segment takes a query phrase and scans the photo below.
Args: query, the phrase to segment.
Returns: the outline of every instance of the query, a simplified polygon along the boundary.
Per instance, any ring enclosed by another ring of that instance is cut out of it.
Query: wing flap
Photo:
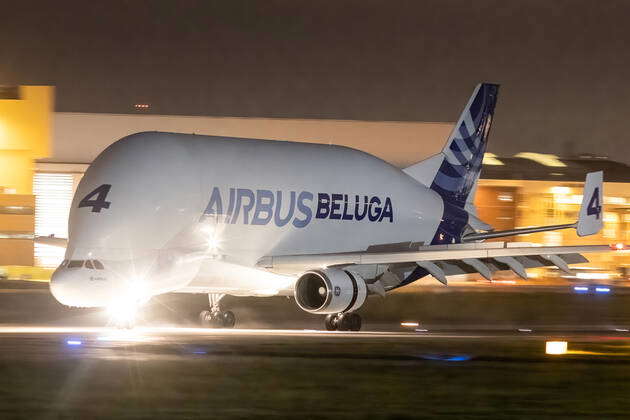
[[[262,258],[257,262],[258,267],[264,268],[272,271],[297,273],[315,267],[323,267],[347,265],[367,265],[404,263],[426,261],[432,262],[471,259],[494,259],[504,257],[524,257],[592,253],[611,251],[608,245],[562,246],[535,246],[523,243],[481,243],[479,244],[458,244],[452,245],[420,247],[417,251],[368,253],[364,252],[319,254],[290,255],[268,256]]]

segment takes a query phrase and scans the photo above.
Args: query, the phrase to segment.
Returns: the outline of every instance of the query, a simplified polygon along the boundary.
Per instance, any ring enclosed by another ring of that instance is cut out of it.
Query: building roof
[[[497,160],[504,164],[487,164],[485,159],[480,178],[487,179],[501,179],[528,180],[580,182],[584,181],[585,173],[604,170],[604,181],[609,182],[630,182],[630,166],[604,158],[561,158],[551,155],[540,155],[544,159],[537,159],[533,157],[523,157],[519,154],[513,157],[500,157],[492,156],[492,161]],[[551,157],[551,161],[545,160]]]

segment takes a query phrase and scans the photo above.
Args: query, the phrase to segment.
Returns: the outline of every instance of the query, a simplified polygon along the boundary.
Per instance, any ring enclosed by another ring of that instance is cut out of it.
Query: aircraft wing
[[[589,262],[579,254],[588,253],[606,252],[612,249],[607,245],[563,246],[538,246],[534,244],[525,243],[490,242],[446,245],[422,246],[410,251],[378,252],[365,251],[361,252],[318,254],[265,256],[256,265],[270,271],[286,274],[297,274],[315,268],[342,266],[350,269],[354,266],[381,265],[415,265],[423,268],[441,282],[446,284],[446,276],[451,275],[477,272],[490,280],[493,271],[511,270],[523,278],[527,277],[525,269],[543,266],[556,266],[563,271],[570,272],[568,264]]]

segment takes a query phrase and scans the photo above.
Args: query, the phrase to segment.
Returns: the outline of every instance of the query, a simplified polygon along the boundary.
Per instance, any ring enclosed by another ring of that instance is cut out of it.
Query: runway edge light
[[[553,355],[562,355],[567,353],[568,349],[568,343],[565,341],[547,341],[546,344],[546,354]]]

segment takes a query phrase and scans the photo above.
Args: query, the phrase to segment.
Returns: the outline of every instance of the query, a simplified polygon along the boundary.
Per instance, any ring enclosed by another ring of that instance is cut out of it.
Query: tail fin
[[[600,231],[603,226],[602,203],[603,205],[603,171],[588,173],[586,179],[583,194],[583,199],[576,228],[578,236],[587,236],[592,235]]]
[[[481,169],[483,157],[486,150],[487,140],[491,125],[500,85],[487,83],[477,85],[469,101],[452,131],[444,147],[440,153],[426,160],[405,169],[405,172],[438,193],[446,201],[463,208],[475,188]]]

